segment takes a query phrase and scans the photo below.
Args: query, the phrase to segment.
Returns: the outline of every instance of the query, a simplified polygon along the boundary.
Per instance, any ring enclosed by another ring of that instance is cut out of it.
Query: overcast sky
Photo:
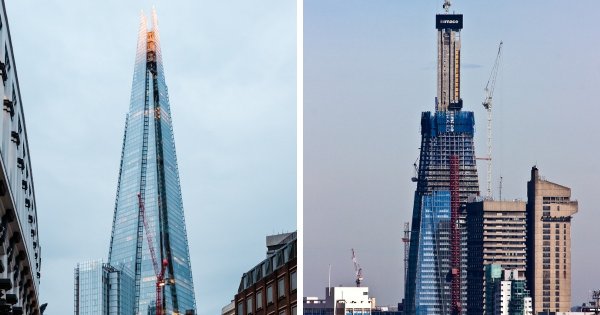
[[[354,273],[350,249],[354,247],[365,276],[364,282],[379,304],[395,305],[403,296],[402,232],[403,222],[411,220],[415,185],[410,180],[420,144],[420,112],[433,110],[436,91],[436,45],[435,14],[440,13],[443,1],[347,0],[305,0],[304,17],[304,218],[305,296],[323,296],[327,281],[328,264],[332,264],[332,285],[354,285]],[[462,95],[465,110],[474,111],[476,119],[476,150],[481,157],[486,153],[486,115],[482,105],[483,91],[496,55],[498,43],[504,40],[504,50],[494,98],[493,183],[497,198],[499,175],[503,177],[503,198],[526,200],[526,183],[534,163],[547,179],[572,188],[573,197],[579,201],[579,213],[574,216],[572,231],[572,291],[574,305],[588,301],[590,289],[598,289],[600,273],[596,263],[600,258],[595,232],[600,218],[600,197],[597,184],[600,180],[599,141],[595,135],[600,115],[598,92],[600,85],[600,12],[596,1],[453,1],[452,9],[464,14],[464,28],[462,32]],[[485,164],[479,164],[480,186],[485,187]]]
[[[148,16],[154,3],[158,14],[164,65],[170,100],[198,310],[198,314],[218,314],[236,293],[241,275],[266,257],[265,236],[277,232],[296,230],[296,2],[271,0],[187,1],[57,1],[18,0],[6,3],[22,96],[35,183],[42,254],[41,302],[50,302],[45,314],[69,314],[73,312],[73,269],[76,263],[91,259],[107,259],[125,119],[129,104],[140,11],[144,10]]]

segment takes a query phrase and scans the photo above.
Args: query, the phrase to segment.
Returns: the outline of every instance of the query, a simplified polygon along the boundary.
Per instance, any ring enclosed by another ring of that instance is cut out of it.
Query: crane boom
[[[492,100],[499,68],[501,54],[502,50],[503,42],[501,41],[498,47],[497,55],[491,72],[485,87],[485,98],[482,104],[487,112],[487,157],[483,159],[487,160],[487,198],[492,198],[492,127]]]
[[[360,285],[363,279],[362,270],[357,260],[354,249],[351,249],[352,253],[352,258],[354,266],[356,279],[355,281],[358,288]]]
[[[148,223],[146,219],[145,212],[145,208],[141,193],[138,193],[138,200],[140,216],[141,216],[146,234],[146,236],[153,266],[156,277],[156,296],[155,305],[156,309],[155,314],[158,315],[163,315],[162,290],[165,284],[164,277],[165,270],[168,264],[168,260],[164,259],[160,267],[159,266],[154,247],[154,244],[152,234],[150,231]]]

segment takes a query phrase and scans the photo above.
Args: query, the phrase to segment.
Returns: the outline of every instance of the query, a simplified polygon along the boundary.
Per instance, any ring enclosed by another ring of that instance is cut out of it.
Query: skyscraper
[[[174,140],[173,136],[171,114],[161,54],[159,33],[156,14],[153,10],[150,30],[147,26],[146,18],[142,15],[139,31],[130,105],[126,119],[117,192],[108,262],[113,266],[123,266],[133,272],[135,287],[134,313],[144,315],[154,311],[157,298],[157,281],[146,233],[150,234],[159,266],[166,260],[165,283],[161,295],[164,309],[168,314],[175,313],[195,312],[195,302],[191,268]],[[145,216],[149,231],[145,230],[138,200],[138,193],[145,204]]]
[[[460,96],[460,32],[463,26],[463,18],[461,14],[447,14],[449,3],[445,2],[446,14],[436,14],[437,43],[438,41],[437,94],[434,113],[423,112],[421,118],[421,143],[417,184],[415,192],[407,278],[405,290],[405,310],[407,314],[445,314],[450,312],[452,297],[452,269],[457,273],[461,283],[457,304],[462,305],[461,313],[465,313],[466,295],[466,237],[459,237],[454,245],[451,236],[452,225],[451,210],[452,199],[451,186],[451,160],[457,161],[457,172],[458,178],[456,186],[460,219],[456,220],[460,235],[464,230],[464,225],[459,223],[464,220],[464,206],[469,195],[479,195],[479,186],[474,151],[474,116],[472,112],[462,111],[462,100]],[[458,268],[451,268],[451,246],[456,246],[458,253]]]
[[[566,312],[571,309],[571,237],[570,233],[572,216],[578,211],[578,202],[571,200],[571,189],[567,187],[548,181],[540,177],[538,169],[534,166],[531,171],[531,179],[528,183],[527,190],[528,197],[527,208],[527,286],[531,291],[534,313],[543,312]]]

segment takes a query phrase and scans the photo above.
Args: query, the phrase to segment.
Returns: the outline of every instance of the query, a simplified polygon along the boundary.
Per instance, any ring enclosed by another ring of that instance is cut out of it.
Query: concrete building
[[[534,312],[568,312],[571,308],[571,218],[578,210],[578,202],[571,200],[571,189],[566,187],[546,180],[539,175],[538,169],[534,166],[531,171],[531,179],[528,183],[527,222],[527,285],[532,294]]]
[[[494,297],[487,300],[490,301],[486,314],[501,315],[533,315],[532,302],[529,292],[526,288],[526,282],[523,270],[505,269],[501,273],[501,278],[486,284],[491,289],[485,288]],[[489,265],[488,268],[494,267],[500,265]]]
[[[305,297],[303,303],[304,315],[371,315],[372,311],[376,309],[375,299],[370,297],[368,287],[331,287],[326,289],[325,299],[321,299],[313,297]]]
[[[130,273],[100,261],[87,261],[89,262],[79,263],[75,269],[74,275],[75,291],[74,297],[75,315],[134,315],[135,287],[133,278]]]
[[[512,269],[525,271],[526,265],[526,203],[522,201],[503,201],[481,200],[467,203],[467,245],[468,251],[467,284],[467,314],[477,315],[486,309],[486,279],[485,268],[494,263],[499,269],[495,272],[499,278],[501,269]],[[491,314],[488,310],[485,314]]]
[[[20,91],[15,55],[14,55],[5,3],[0,0],[0,75],[3,104],[0,121],[0,282],[0,314],[30,314],[37,315],[43,312],[39,299],[39,288],[41,273],[41,249],[38,231],[38,218],[29,146],[25,121],[24,104]]]
[[[237,315],[296,315],[297,311],[297,232],[280,234],[276,237],[267,237],[267,245],[268,249],[278,248],[270,252],[266,259],[256,265],[242,276],[239,287],[234,299],[235,303],[235,311]],[[274,242],[275,238],[279,242]]]

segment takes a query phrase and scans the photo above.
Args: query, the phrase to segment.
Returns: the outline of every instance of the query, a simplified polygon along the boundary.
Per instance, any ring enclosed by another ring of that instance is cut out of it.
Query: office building
[[[546,180],[539,175],[538,167],[534,166],[531,171],[531,179],[528,183],[527,190],[528,200],[527,209],[527,285],[532,294],[534,312],[568,312],[571,307],[571,218],[578,210],[578,202],[571,200],[571,189],[566,187]]]
[[[267,237],[267,246],[272,248],[274,246],[279,249],[273,251],[262,261],[242,275],[237,294],[234,299],[235,303],[235,311],[237,315],[267,315],[271,314],[280,315],[297,315],[297,232],[280,234],[274,237]],[[273,242],[276,238],[278,242]]]
[[[149,310],[155,309],[157,304],[162,305],[163,313],[194,313],[196,309],[191,267],[178,170],[168,92],[164,74],[157,18],[153,10],[149,30],[145,16],[141,17],[134,71],[130,106],[126,119],[109,254],[108,263],[113,266],[121,266],[132,271],[135,285],[134,296],[134,314],[147,314]],[[166,262],[162,292],[157,296],[157,275],[161,275],[162,262]],[[151,248],[147,243],[148,235],[152,239]],[[145,216],[141,210],[142,202],[145,208]],[[150,250],[154,248],[155,260]]]
[[[132,276],[125,270],[121,270],[100,261],[87,261],[89,262],[79,263],[75,269],[74,275],[75,291],[74,299],[75,315],[134,315],[134,292],[135,288]]]
[[[477,315],[486,309],[486,277],[483,270],[492,264],[501,269],[519,270],[524,271],[526,267],[526,203],[522,201],[506,201],[480,200],[467,203],[467,247],[469,255],[467,261],[467,314]],[[500,277],[500,269],[496,275]],[[484,314],[494,314],[487,311]]]
[[[462,111],[463,102],[460,96],[460,57],[461,49],[460,34],[463,24],[463,15],[450,13],[436,15],[436,26],[438,37],[437,97],[435,103],[435,113],[423,112],[421,118],[421,141],[417,183],[414,199],[407,278],[405,290],[404,309],[407,314],[448,314],[453,304],[459,307],[466,305],[466,283],[467,269],[466,237],[464,237],[465,204],[470,195],[479,195],[479,187],[473,141],[474,129],[474,112]],[[452,200],[451,160],[456,162],[457,169],[455,173],[458,177],[456,182],[458,217],[453,219],[451,211]],[[452,223],[454,219],[459,229],[457,239],[452,238]],[[459,279],[459,283],[455,284],[447,280],[452,271],[452,280]],[[460,313],[465,315],[466,307],[462,307]],[[453,257],[452,248],[459,252]],[[458,268],[452,268],[451,264],[456,264]],[[451,294],[458,291],[458,296]]]
[[[39,299],[39,289],[41,273],[41,250],[38,227],[37,207],[24,110],[24,105],[20,90],[17,72],[16,60],[14,55],[5,3],[0,0],[0,78],[2,82],[3,108],[0,124],[0,239],[0,314],[30,314],[37,315],[43,312]]]

